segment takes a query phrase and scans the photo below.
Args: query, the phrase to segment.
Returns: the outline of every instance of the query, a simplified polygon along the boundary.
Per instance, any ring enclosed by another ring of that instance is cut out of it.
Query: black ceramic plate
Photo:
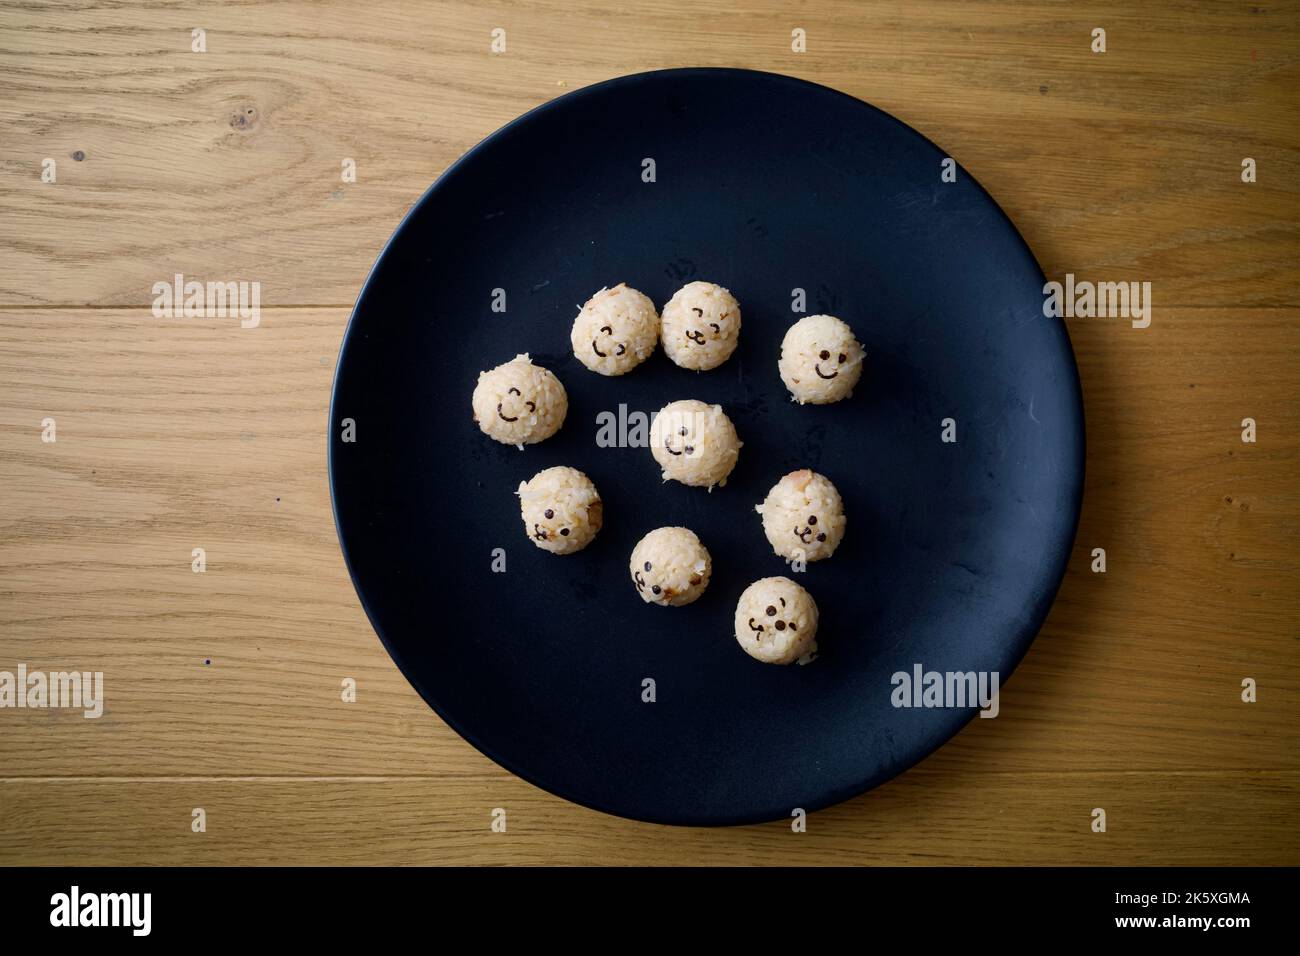
[[[788,77],[738,70],[688,69],[633,75],[571,93],[530,112],[485,140],[445,172],[401,224],[365,283],[343,343],[332,402],[330,472],[339,537],[362,603],[395,663],[434,710],[474,746],[517,775],[569,800],[626,817],[681,824],[733,824],[783,818],[845,800],[906,770],[955,734],[975,710],[893,707],[895,671],[997,671],[1004,682],[1041,627],[1065,569],[1080,509],[1085,436],[1075,359],[1062,321],[1042,316],[1044,276],[1016,229],[969,174],[941,182],[943,152],[900,121],[844,94]],[[846,500],[848,534],[834,557],[795,575],[821,606],[820,657],[808,666],[771,667],[748,658],[731,634],[737,596],[755,578],[791,572],[770,550],[753,507],[781,475],[805,466],[830,476]],[[570,354],[569,329],[579,304],[599,288],[625,281],[661,304],[693,278],[729,287],[744,308],[739,349],[721,368],[700,374],[675,367],[660,351],[629,375],[609,379],[588,371]],[[599,413],[648,413],[682,397],[722,404],[746,443],[727,485],[710,492],[665,482],[646,447],[597,447]],[[571,397],[567,424],[554,438],[521,451],[488,440],[471,420],[470,396],[479,372],[524,352],[557,374]],[[864,379],[851,399],[824,407],[793,405],[776,370],[796,288],[806,290],[806,312],[839,314],[869,351]],[[585,470],[603,495],[606,526],[588,549],[563,558],[537,549],[525,535],[514,492],[520,481],[559,463]],[[663,524],[692,527],[714,555],[715,575],[699,602],[678,610],[643,604],[628,577],[629,552],[644,533]],[[955,419],[957,442],[941,442],[942,419]],[[495,289],[506,290],[506,312],[492,311]],[[492,570],[496,548],[505,549],[506,572]],[[654,159],[655,182],[643,182],[644,159]],[[355,441],[343,441],[343,419],[353,419]],[[654,680],[655,702],[643,702],[644,680]]]

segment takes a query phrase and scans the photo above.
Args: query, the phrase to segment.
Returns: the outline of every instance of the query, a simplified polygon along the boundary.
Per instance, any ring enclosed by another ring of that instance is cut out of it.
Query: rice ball
[[[669,404],[659,411],[651,427],[650,444],[652,455],[662,468],[664,480],[675,480],[686,485],[711,489],[715,485],[724,485],[737,460],[742,444],[732,423],[719,405],[711,405],[695,400],[681,400]]]
[[[737,641],[750,656],[765,663],[788,664],[816,650],[815,637],[818,625],[818,608],[812,597],[803,587],[786,577],[767,577],[754,582],[740,596],[735,613],[734,628]]]
[[[816,561],[831,556],[842,539],[845,531],[846,521],[841,497],[832,482],[824,476],[807,468],[784,475],[770,491],[763,502],[754,508],[761,515],[764,532],[776,554],[788,560]]]
[[[836,317],[827,315],[813,315],[802,318],[788,330],[783,340],[778,367],[782,380],[798,403],[826,404],[835,402],[850,396],[861,375],[865,352],[848,325]]]
[[[537,547],[558,554],[568,554],[581,550],[592,541],[602,526],[603,506],[596,487],[584,473],[571,467],[557,466],[540,471],[529,480],[520,484],[517,492],[526,533]]]
[[[710,370],[725,362],[737,348],[741,324],[741,311],[737,301],[727,289],[709,282],[693,281],[677,291],[663,308],[661,334],[665,352],[674,363],[681,367],[694,370]]]
[[[559,379],[547,369],[533,364],[526,353],[489,371],[480,372],[472,397],[473,418],[485,434],[497,441],[519,447],[545,440],[555,434],[563,424],[568,408],[567,393]]]
[[[605,376],[618,376],[629,372],[654,352],[659,334],[659,317],[651,300],[641,292],[620,283],[614,287],[602,289],[591,297],[582,307],[574,321],[571,332],[571,343],[575,356],[589,369]]]
[[[711,556],[695,533],[684,527],[662,527],[648,533],[634,547],[630,561],[630,571],[633,582],[643,601],[664,606],[684,606],[697,600],[707,587],[711,573]]]

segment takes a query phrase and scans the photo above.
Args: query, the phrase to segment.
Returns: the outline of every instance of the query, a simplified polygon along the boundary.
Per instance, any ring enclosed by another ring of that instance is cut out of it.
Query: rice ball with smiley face
[[[674,363],[681,367],[694,370],[711,370],[726,361],[737,348],[741,324],[741,312],[738,302],[727,289],[709,282],[693,281],[677,291],[663,308],[661,335],[665,352]]]
[[[692,603],[700,597],[708,585],[711,572],[711,556],[695,533],[685,527],[661,527],[646,534],[633,549],[630,561],[630,573],[638,593],[645,602],[677,607]]]
[[[605,376],[620,376],[632,370],[654,352],[658,340],[660,321],[653,303],[646,295],[620,282],[616,287],[599,290],[581,308],[571,328],[571,343],[575,356],[589,369]]]
[[[543,441],[556,433],[564,423],[568,407],[567,393],[559,379],[547,369],[532,363],[528,354],[520,354],[514,359],[488,371],[481,372],[472,396],[473,418],[485,434],[497,441],[519,447]]]
[[[652,455],[661,467],[664,480],[675,480],[686,485],[711,489],[715,485],[725,485],[727,477],[735,466],[742,443],[739,439],[733,424],[719,405],[711,405],[695,400],[681,400],[669,404],[658,412],[651,427],[650,444]]]
[[[755,509],[762,517],[764,533],[778,556],[791,560],[817,561],[831,556],[844,536],[846,521],[841,497],[833,483],[824,476],[809,469],[803,469],[783,476]]]
[[[529,480],[520,484],[517,492],[526,533],[537,547],[556,554],[570,554],[587,546],[601,529],[603,521],[603,505],[596,487],[582,471],[566,466],[557,466],[540,471]]]
[[[781,378],[795,400],[800,403],[825,404],[836,402],[850,396],[861,375],[865,352],[848,325],[838,318],[830,315],[813,315],[802,318],[788,330],[783,340],[778,366]]]
[[[815,601],[803,587],[786,577],[769,577],[753,582],[738,599],[734,620],[735,637],[742,648],[752,657],[765,663],[788,664],[816,651],[815,637],[818,625],[819,612]]]

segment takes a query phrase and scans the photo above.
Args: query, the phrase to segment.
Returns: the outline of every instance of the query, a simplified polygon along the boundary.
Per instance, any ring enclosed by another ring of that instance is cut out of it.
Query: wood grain
[[[1225,3],[1092,3],[1085,12],[1068,3],[817,3],[794,8],[776,1],[714,5],[652,0],[626,6],[563,2],[414,4],[380,0],[361,13],[349,3],[202,3],[179,8],[29,3],[5,6],[0,40],[1,220],[5,222],[0,304],[148,304],[152,283],[173,275],[261,281],[267,305],[350,304],[375,256],[403,212],[449,162],[513,117],[573,88],[638,70],[688,65],[758,67],[823,82],[889,110],[935,140],[985,185],[1013,217],[1050,276],[1070,271],[1150,281],[1163,305],[1300,305],[1300,125],[1292,119],[1300,83],[1300,19],[1294,2],[1254,7]],[[1260,163],[1257,184],[1239,181],[1244,156]],[[1107,28],[1107,53],[1090,52],[1090,30]],[[492,28],[507,30],[507,53],[489,53]],[[808,31],[808,53],[789,51],[794,27]],[[191,53],[191,28],[207,30],[207,53]],[[358,182],[341,183],[342,159],[357,160]],[[41,183],[41,162],[56,159],[58,183]]]
[[[1295,371],[1300,352],[1300,130],[1295,120],[1300,13],[1296,5],[1052,4],[737,3],[725,8],[652,0],[626,8],[545,1],[507,7],[459,2],[432,5],[265,3],[149,8],[89,3],[0,5],[0,607],[0,668],[104,670],[108,708],[99,721],[60,711],[0,711],[0,862],[1300,863],[1300,676],[1300,416]],[[877,103],[940,142],[1014,217],[1049,274],[1152,281],[1155,317],[1146,331],[1117,320],[1070,320],[1085,391],[1089,448],[1085,510],[1069,573],[1042,635],[1004,691],[999,719],[975,722],[921,766],[876,792],[814,816],[805,835],[782,824],[711,832],[648,827],[578,809],[514,779],[464,743],[426,708],[390,662],[359,609],[334,536],[325,471],[327,397],[348,309],[372,259],[406,207],[460,153],[515,115],[571,88],[638,69],[697,64],[759,67],[808,77]],[[152,317],[150,287],[174,274],[262,282],[262,324]],[[189,833],[193,806],[210,811],[209,833]],[[487,52],[492,27],[508,29],[507,54]],[[1241,157],[1259,160],[1259,183],[1240,183]],[[488,812],[507,807],[509,833],[491,834]],[[207,28],[208,53],[189,53],[191,27]],[[1088,32],[1105,26],[1109,52],[1089,53]],[[808,30],[809,53],[789,52],[792,27]],[[357,159],[358,183],[339,182],[341,158]],[[57,158],[58,183],[39,181],[43,157]],[[1087,827],[1096,806],[1110,815],[1106,835]],[[1240,441],[1242,418],[1258,420],[1258,443]],[[1258,703],[1240,701],[1242,678],[1259,682]],[[1107,549],[1107,573],[1090,572],[1092,548]],[[190,571],[193,547],[207,549],[207,573]],[[358,680],[357,703],[340,700],[342,678]],[[58,442],[40,441],[44,417],[57,419]]]
[[[869,794],[809,817],[805,833],[783,824],[703,830],[618,821],[558,800],[512,777],[274,779],[69,780],[7,783],[0,791],[0,863],[79,864],[88,859],[116,865],[269,865],[376,864],[606,865],[629,861],[650,865],[865,865],[1144,865],[1269,864],[1293,861],[1295,772],[1177,774],[983,775],[975,786],[957,774],[915,770]],[[1099,805],[1107,809],[1107,833],[1091,832],[1091,811]],[[206,813],[206,833],[190,831],[195,807]],[[492,812],[505,810],[506,832],[491,831]],[[1152,783],[1158,783],[1160,800],[1152,801]]]

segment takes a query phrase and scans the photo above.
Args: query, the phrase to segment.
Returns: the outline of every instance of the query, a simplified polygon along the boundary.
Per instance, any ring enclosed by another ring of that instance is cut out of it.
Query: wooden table
[[[3,2],[0,23],[0,670],[103,670],[107,705],[98,721],[67,710],[0,710],[0,863],[1300,863],[1300,642],[1300,414],[1296,376],[1300,349],[1300,7],[1287,3],[766,2],[444,2],[194,4],[191,8]],[[614,75],[678,65],[753,66],[822,82],[879,105],[935,140],[986,186],[1017,223],[1051,278],[1151,281],[1154,321],[1069,319],[1086,395],[1089,453],[1085,509],[1071,566],[1048,624],[1003,694],[998,720],[978,720],[915,770],[863,797],[810,817],[806,834],[781,824],[714,831],[653,827],[610,818],[563,802],[503,772],[440,723],[398,673],[366,622],[343,565],[331,518],[325,467],[326,410],[338,344],[365,272],[405,210],[451,161],[508,120],[552,97]],[[155,318],[152,286],[174,277],[261,282],[262,322]],[[1106,549],[1106,573],[1092,573],[1093,548]],[[508,810],[507,832],[490,829],[496,807]],[[1092,832],[1093,808],[1106,809],[1107,832]],[[1255,419],[1258,441],[1242,442],[1242,419]],[[1256,160],[1257,182],[1242,182],[1242,159]],[[1243,678],[1257,682],[1257,702],[1242,702]],[[1095,27],[1106,29],[1106,53],[1091,51]],[[205,549],[206,572],[192,572],[192,549]],[[794,29],[806,30],[807,52],[791,51]],[[490,52],[496,27],[505,29],[506,52]],[[356,702],[341,699],[344,679],[357,681]],[[193,832],[193,809],[206,811],[206,831]]]

